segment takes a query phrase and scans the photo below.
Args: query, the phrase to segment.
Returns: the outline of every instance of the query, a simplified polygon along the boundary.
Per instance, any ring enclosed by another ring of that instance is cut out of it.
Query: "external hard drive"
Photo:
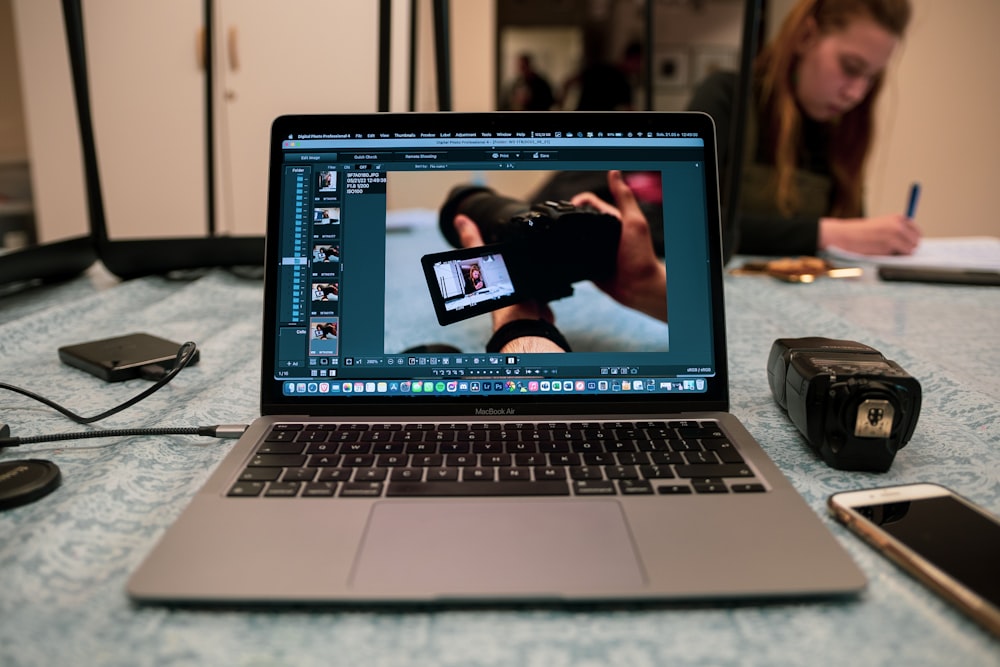
[[[58,351],[61,360],[65,363],[88,372],[110,382],[122,381],[142,376],[153,378],[172,368],[181,345],[177,343],[145,333],[135,333],[122,336],[61,347]],[[188,365],[196,364],[200,355],[197,350]]]

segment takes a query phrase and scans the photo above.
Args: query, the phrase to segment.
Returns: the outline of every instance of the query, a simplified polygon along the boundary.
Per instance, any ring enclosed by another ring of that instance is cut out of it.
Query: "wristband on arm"
[[[495,331],[486,346],[486,352],[497,353],[512,340],[523,337],[538,337],[550,340],[567,352],[572,351],[569,343],[554,325],[544,320],[538,319],[521,319],[508,322]]]

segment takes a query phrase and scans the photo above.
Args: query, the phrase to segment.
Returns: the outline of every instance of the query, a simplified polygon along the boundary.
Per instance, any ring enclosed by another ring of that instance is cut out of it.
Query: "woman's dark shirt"
[[[831,206],[832,181],[829,158],[829,138],[827,125],[802,117],[802,141],[796,174],[799,202],[792,214],[785,216],[778,208],[775,196],[776,172],[766,147],[758,141],[763,121],[760,110],[753,106],[745,134],[746,143],[739,171],[741,177],[740,226],[736,252],[743,254],[766,255],[812,255],[818,251],[819,218],[828,216]],[[696,89],[688,110],[702,111],[712,116],[716,125],[720,173],[727,173],[731,148],[729,144],[738,76],[732,72],[715,72]]]

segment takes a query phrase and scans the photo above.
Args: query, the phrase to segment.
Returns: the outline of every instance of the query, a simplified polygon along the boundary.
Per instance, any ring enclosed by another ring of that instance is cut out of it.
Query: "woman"
[[[727,149],[737,77],[732,73],[717,73],[708,78],[695,93],[689,108],[712,114],[718,129],[720,166],[732,159],[742,159],[740,227],[736,251],[747,254],[811,254],[832,247],[865,254],[911,254],[919,243],[920,233],[914,221],[899,213],[867,218],[863,209],[863,187],[866,163],[873,143],[874,106],[883,82],[885,69],[904,32],[910,16],[909,0],[801,0],[789,13],[774,40],[763,49],[755,64],[752,99],[747,117],[744,156],[730,156]]]
[[[482,289],[485,287],[480,268],[478,264],[473,264],[468,270],[466,278],[466,294],[468,294]]]

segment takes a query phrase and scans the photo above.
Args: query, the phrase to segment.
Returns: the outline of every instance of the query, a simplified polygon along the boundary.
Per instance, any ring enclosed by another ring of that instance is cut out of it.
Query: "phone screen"
[[[439,322],[442,326],[501,308],[526,299],[523,293],[523,272],[519,272],[517,263],[511,261],[511,253],[501,244],[495,244],[425,255],[421,259],[432,303]]]
[[[997,569],[1000,562],[1000,524],[951,496],[942,496],[911,500],[861,505],[853,507],[858,513],[916,553],[996,607],[1000,609],[1000,577]]]

